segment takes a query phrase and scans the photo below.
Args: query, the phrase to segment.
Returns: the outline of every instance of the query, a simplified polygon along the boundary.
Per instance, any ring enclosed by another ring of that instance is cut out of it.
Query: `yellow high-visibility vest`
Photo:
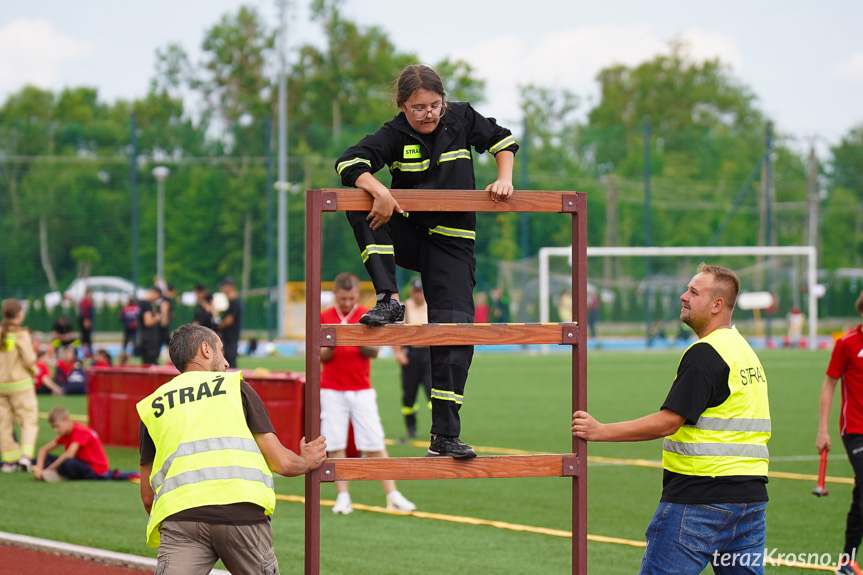
[[[754,351],[734,327],[716,330],[693,344],[706,343],[714,348],[729,367],[729,397],[721,405],[706,409],[694,425],[685,424],[675,433],[663,440],[663,468],[676,473],[697,476],[737,476],[742,475],[767,476],[769,454],[767,446],[771,431],[766,375]]]
[[[156,447],[150,483],[155,495],[147,530],[147,543],[151,548],[159,545],[159,527],[164,519],[183,510],[209,505],[221,505],[245,502],[261,505],[266,515],[273,514],[275,503],[272,474],[246,422],[241,399],[241,372],[212,372],[192,371],[181,374],[138,403],[136,408]]]

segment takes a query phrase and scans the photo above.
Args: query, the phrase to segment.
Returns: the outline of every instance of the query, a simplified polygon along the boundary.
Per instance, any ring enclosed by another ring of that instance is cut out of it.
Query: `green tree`
[[[863,232],[861,232],[863,216],[863,124],[851,128],[838,145],[831,147],[832,154],[828,196],[823,205],[821,228],[821,264],[828,268],[860,266],[863,252]]]
[[[441,78],[447,91],[447,98],[452,101],[460,101],[469,102],[474,105],[481,103],[485,100],[485,80],[477,77],[475,69],[469,62],[460,59],[454,61],[447,58],[434,65],[434,68]]]
[[[226,125],[238,138],[236,144],[247,146],[252,143],[241,137],[245,131],[259,127],[256,122],[271,115],[274,100],[271,79],[265,66],[272,60],[275,40],[274,32],[268,28],[257,11],[253,8],[242,6],[235,15],[225,14],[219,22],[207,31],[202,46],[204,57],[202,65],[195,75],[192,84],[204,98],[211,114]],[[258,144],[256,148],[259,152],[264,145]]]
[[[294,65],[289,80],[289,117],[296,133],[295,141],[332,157],[357,140],[359,135],[376,127],[395,113],[393,79],[396,72],[417,59],[413,54],[399,53],[384,32],[378,27],[363,28],[343,18],[341,11],[343,0],[313,0],[312,5],[312,20],[322,27],[326,47],[320,49],[310,44],[300,47],[297,61]]]
[[[857,194],[859,200],[863,200],[863,123],[851,129],[842,139],[838,145],[831,147],[832,159],[832,171],[830,175],[830,182],[832,187],[843,187]]]
[[[661,162],[665,175],[676,177],[717,178],[720,172],[741,163],[751,166],[760,153],[765,118],[754,106],[755,96],[735,79],[718,59],[696,62],[689,57],[686,43],[675,41],[670,44],[670,51],[632,68],[616,65],[602,70],[596,79],[600,82],[601,100],[588,114],[588,124],[583,137],[583,145],[587,147],[595,165],[611,163],[619,176],[639,177],[642,170],[641,149],[638,145],[644,118],[650,117],[654,137],[662,139]]]
[[[652,201],[652,242],[657,245],[705,245],[718,227],[742,185],[763,156],[766,120],[755,104],[755,95],[734,77],[720,60],[692,61],[685,43],[672,41],[669,52],[633,67],[615,65],[598,73],[602,99],[589,111],[587,124],[580,132],[581,163],[588,169],[613,173],[618,179],[620,243],[624,245],[641,245],[644,241],[644,188],[641,181],[644,169],[644,119],[650,118],[650,145]],[[780,135],[776,140],[776,199],[785,210],[779,223],[779,243],[799,243],[803,213],[797,208],[785,209],[805,196],[805,172],[800,158],[785,147]],[[758,202],[760,179],[757,173],[752,189],[745,191],[743,208],[736,213],[719,242],[755,245],[759,238]]]
[[[99,253],[93,246],[81,245],[70,250],[70,255],[77,265],[77,278],[86,278],[90,276],[92,267],[100,261],[101,257]]]

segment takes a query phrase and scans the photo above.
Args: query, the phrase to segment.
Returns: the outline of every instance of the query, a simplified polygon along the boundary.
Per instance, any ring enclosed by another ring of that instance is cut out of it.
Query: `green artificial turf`
[[[321,572],[338,574],[469,573],[571,573],[571,542],[569,538],[415,517],[404,517],[358,510],[348,516],[334,516],[327,506],[322,507]],[[570,355],[477,354],[474,361],[462,411],[463,439],[471,445],[559,453],[570,451]],[[156,553],[144,545],[145,516],[135,484],[123,482],[70,482],[44,485],[21,473],[3,475],[1,530],[151,557]],[[563,478],[403,481],[398,488],[424,512],[570,531],[571,525],[571,481]],[[640,542],[661,493],[661,469],[591,461],[588,474],[588,530],[591,535],[618,538],[622,543],[588,542],[589,572],[636,573],[643,549],[625,542]],[[804,474],[817,474],[814,445],[819,392],[829,353],[794,350],[759,352],[768,376],[773,426],[771,471]],[[852,485],[829,483],[830,497],[814,498],[812,480],[773,478],[769,484],[767,547],[781,553],[829,553],[837,558],[842,546],[845,517]],[[639,417],[659,408],[672,381],[680,354],[676,350],[645,353],[591,352],[588,363],[588,410],[603,423]],[[282,573],[303,573],[303,505],[292,501],[279,501],[273,521],[275,545]],[[374,360],[373,378],[388,439],[404,436],[397,367],[392,357]],[[660,441],[629,444],[590,444],[589,456],[659,461],[661,455]],[[354,503],[385,507],[384,495],[378,482],[358,482],[350,485]],[[303,358],[241,359],[241,368],[304,370]],[[833,417],[834,449],[828,475],[850,477],[835,422],[839,399],[837,393]],[[65,405],[72,413],[87,414],[84,397],[55,398],[40,396],[40,410],[46,412],[55,404]],[[108,447],[112,468],[137,469],[137,450]],[[283,495],[303,495],[303,478],[276,478],[276,492]],[[391,456],[422,456],[426,448],[408,443],[388,446]],[[54,436],[45,420],[41,419],[39,444]],[[334,486],[322,484],[322,499],[335,499]],[[805,572],[791,567],[767,567],[767,573]],[[419,429],[429,426],[429,412],[419,413]]]

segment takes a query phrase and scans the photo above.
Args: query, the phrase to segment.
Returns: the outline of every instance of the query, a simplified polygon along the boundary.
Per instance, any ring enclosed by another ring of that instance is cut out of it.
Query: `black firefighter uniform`
[[[377,292],[398,292],[395,265],[420,272],[428,307],[429,323],[472,323],[474,316],[473,289],[476,283],[474,249],[476,218],[473,212],[427,212],[395,213],[387,224],[373,231],[366,220],[367,212],[348,212],[347,216],[352,226],[364,263]],[[494,155],[505,150],[515,153],[518,147],[510,131],[478,113],[467,103],[449,103],[437,129],[427,136],[413,131],[403,112],[343,153],[334,166],[344,185],[354,187],[358,177],[365,172],[374,173],[388,165],[392,178],[391,189],[476,190],[472,149],[479,153],[487,151]],[[459,410],[462,404],[465,384],[474,346],[431,346],[432,382],[432,433],[453,436],[460,435]]]

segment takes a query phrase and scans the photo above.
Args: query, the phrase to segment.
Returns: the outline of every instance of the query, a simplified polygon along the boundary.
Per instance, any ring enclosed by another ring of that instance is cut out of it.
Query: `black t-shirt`
[[[211,312],[208,311],[199,303],[194,310],[193,322],[199,325],[212,329],[216,328]]]
[[[160,338],[163,343],[168,344],[169,342],[172,331],[171,327],[172,325],[174,313],[174,301],[170,298],[166,298],[161,301],[167,304],[167,316],[168,324],[167,326],[159,325]]]
[[[708,343],[695,343],[684,355],[679,365],[676,378],[661,409],[669,409],[686,418],[686,424],[695,424],[703,412],[708,408],[718,406],[727,400],[730,394],[728,380],[730,368],[715,349]],[[662,502],[693,504],[720,503],[746,503],[767,501],[766,476],[691,476],[664,470]]]
[[[149,349],[161,344],[160,335],[160,327],[158,321],[153,325],[148,327],[144,321],[144,316],[146,312],[155,313],[155,309],[153,303],[149,301],[143,300],[138,303],[139,309],[138,322],[141,335],[142,344]]]
[[[65,335],[72,332],[72,328],[71,324],[58,321],[53,324],[52,331],[54,331],[61,335]]]
[[[181,521],[194,521],[219,524],[242,525],[263,522],[269,520],[262,507],[252,503],[236,503],[238,504],[204,506],[188,509],[169,516],[166,520]],[[241,381],[241,393],[243,408],[247,423],[252,433],[276,433],[265,406],[259,396],[247,382]],[[154,462],[156,453],[156,447],[144,423],[140,421],[139,428],[139,452],[141,465]]]
[[[231,299],[229,302],[229,306],[223,317],[232,316],[234,320],[232,324],[221,331],[221,334],[223,342],[226,346],[238,343],[240,338],[241,322],[241,305],[239,299]]]

